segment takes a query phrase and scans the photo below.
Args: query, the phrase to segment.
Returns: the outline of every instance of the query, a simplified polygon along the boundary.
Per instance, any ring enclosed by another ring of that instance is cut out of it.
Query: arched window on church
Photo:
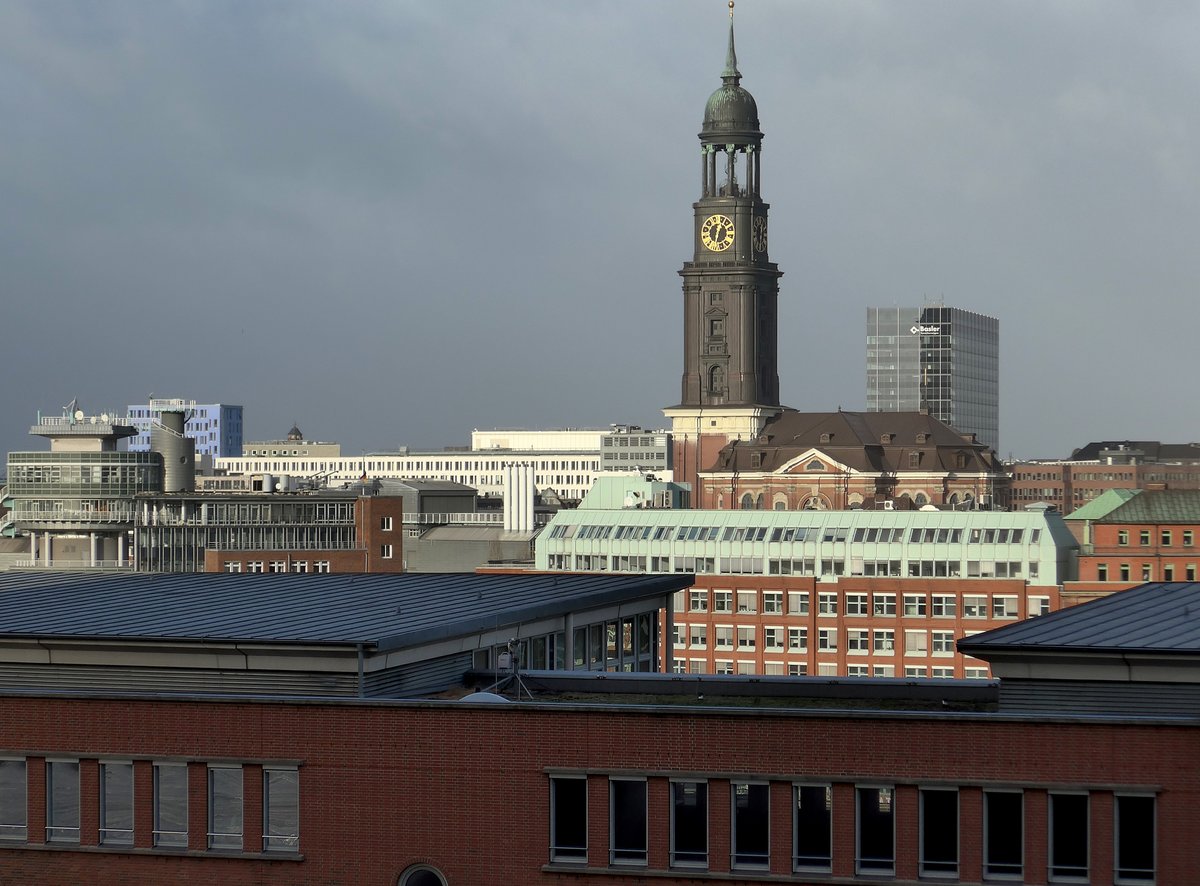
[[[929,502],[925,494],[920,492],[916,494],[913,500],[915,504],[919,507],[926,505]]]
[[[765,501],[764,496],[761,492],[757,497],[755,506],[757,510],[764,510],[765,506]]]
[[[741,509],[746,510],[751,510],[754,506],[754,501],[753,496],[749,493],[745,493],[741,499]]]

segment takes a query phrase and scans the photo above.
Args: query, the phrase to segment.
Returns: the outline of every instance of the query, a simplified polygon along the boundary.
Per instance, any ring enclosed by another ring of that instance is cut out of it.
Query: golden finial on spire
[[[734,16],[734,8],[735,4],[734,0],[729,0],[728,4],[729,10],[729,14],[731,21]]]

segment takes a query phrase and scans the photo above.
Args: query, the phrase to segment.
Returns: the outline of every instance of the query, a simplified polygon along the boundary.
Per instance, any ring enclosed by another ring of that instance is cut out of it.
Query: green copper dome
[[[700,136],[701,140],[722,143],[743,143],[749,140],[757,141],[761,136],[756,102],[751,94],[740,85],[741,75],[737,68],[734,40],[733,24],[731,19],[726,64],[722,76],[723,84],[711,95],[706,103],[703,126]]]

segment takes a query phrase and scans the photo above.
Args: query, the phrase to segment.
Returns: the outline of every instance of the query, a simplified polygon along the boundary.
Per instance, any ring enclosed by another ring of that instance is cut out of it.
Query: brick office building
[[[110,663],[71,682],[60,665],[56,691],[19,684],[55,672],[53,663],[10,665],[0,700],[0,866],[13,881],[71,884],[103,882],[346,883],[457,886],[580,882],[581,875],[615,884],[772,882],[981,881],[1187,884],[1199,865],[1195,703],[1200,697],[1194,610],[1200,586],[1136,590],[965,641],[1004,672],[997,705],[985,688],[948,684],[940,696],[859,700],[827,694],[814,705],[806,699],[809,680],[529,673],[515,699],[476,703],[459,693],[434,699],[286,697],[261,663],[248,659],[242,687],[147,692],[101,685],[105,672],[121,677],[120,638],[109,638]],[[143,612],[134,621],[161,634],[160,653],[191,644],[183,611]],[[48,649],[70,649],[68,638],[53,606],[38,617]],[[568,602],[603,577],[559,577],[563,612],[587,609]],[[390,617],[378,608],[360,627],[377,635]],[[627,604],[651,591],[622,578]],[[1118,665],[1130,653],[1145,663],[1137,676]],[[165,658],[145,676],[167,679]],[[510,593],[530,576],[490,577],[507,579]],[[429,625],[428,639],[455,634]],[[274,581],[216,576],[240,584]],[[19,638],[0,637],[9,653]]]
[[[677,595],[669,618],[673,642],[664,645],[664,668],[678,672],[900,677],[983,678],[989,675],[985,663],[966,660],[954,650],[956,639],[1059,608],[1062,582],[1074,581],[1078,544],[1056,511],[1041,509],[1012,512],[970,511],[804,510],[800,511],[704,510],[671,507],[673,499],[641,477],[601,478],[578,508],[557,513],[536,542],[536,566],[541,571],[696,573],[693,587]]]
[[[1074,452],[1069,459],[1017,462],[1009,465],[1012,475],[1012,501],[1015,506],[1038,502],[1053,504],[1064,514],[1068,514],[1112,489],[1170,488],[1180,490],[1200,490],[1200,444],[1166,444],[1155,441],[1103,441],[1090,443]]]

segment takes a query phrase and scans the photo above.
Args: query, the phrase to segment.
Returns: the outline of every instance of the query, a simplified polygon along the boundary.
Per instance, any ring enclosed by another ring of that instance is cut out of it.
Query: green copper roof
[[[739,81],[741,76],[737,68],[734,35],[733,21],[731,15],[729,30],[728,46],[727,50],[726,65],[721,77],[727,80],[732,78],[735,84]]]
[[[1092,501],[1073,511],[1064,518],[1071,521],[1097,521],[1107,516],[1114,510],[1122,506],[1143,490],[1129,489],[1110,489]]]
[[[1110,490],[1092,504],[1097,504],[1112,492],[1134,493],[1126,500],[1104,514],[1090,518],[1093,522],[1116,523],[1200,523],[1200,490]],[[1084,508],[1071,513],[1070,518],[1077,518]]]

